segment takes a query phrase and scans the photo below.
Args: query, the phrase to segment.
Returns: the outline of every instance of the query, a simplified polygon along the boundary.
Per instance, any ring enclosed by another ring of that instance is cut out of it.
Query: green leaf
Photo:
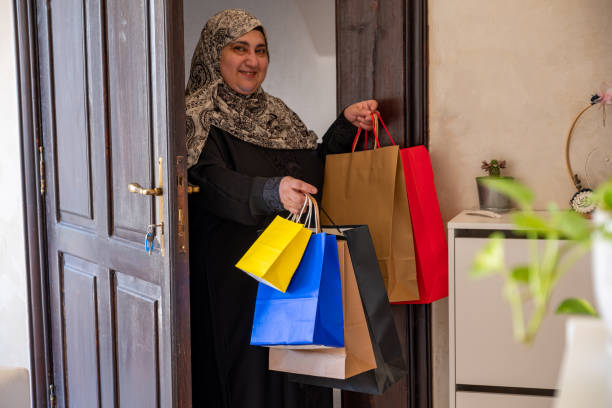
[[[562,302],[558,307],[555,313],[558,314],[569,314],[586,315],[598,317],[597,313],[592,305],[587,301],[583,299],[579,298],[569,298],[562,301]]]
[[[493,178],[485,178],[481,179],[482,184],[507,196],[523,209],[530,209],[533,201],[533,192],[527,187],[513,179],[507,178]]]
[[[519,212],[512,215],[512,220],[516,226],[526,230],[533,230],[537,232],[545,233],[550,231],[551,227],[545,219],[534,214],[530,212]]]
[[[501,272],[504,267],[504,260],[503,241],[504,235],[500,232],[496,232],[491,235],[487,244],[476,255],[472,266],[469,273],[473,277],[478,278]]]
[[[553,227],[561,233],[561,235],[569,239],[579,241],[587,240],[590,238],[591,230],[590,222],[580,214],[572,211],[560,211],[554,213],[551,220]]]
[[[594,199],[603,209],[608,211],[612,211],[612,180],[608,180],[608,181],[602,184],[598,187],[594,193]]]
[[[518,283],[525,283],[525,284],[529,283],[529,276],[530,270],[528,266],[522,265],[524,266],[515,267],[512,271],[510,276],[512,280],[513,280]]]

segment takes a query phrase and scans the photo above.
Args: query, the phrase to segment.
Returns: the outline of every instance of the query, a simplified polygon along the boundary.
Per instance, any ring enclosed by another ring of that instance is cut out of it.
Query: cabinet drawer
[[[554,310],[561,300],[567,297],[583,297],[593,302],[590,265],[590,256],[585,256],[562,278],[557,286],[549,311],[533,344],[529,346],[518,344],[513,340],[510,308],[502,295],[503,279],[500,275],[477,280],[468,277],[468,272],[477,251],[484,246],[487,240],[483,238],[456,238],[454,256],[455,346],[456,366],[456,384],[489,385],[532,388],[555,389],[564,348],[566,316],[554,315]],[[507,264],[513,266],[526,263],[528,255],[528,242],[524,239],[506,239],[504,243]]]
[[[506,394],[497,394],[473,392],[456,392],[456,408],[515,408],[519,407],[524,408],[552,408],[554,403],[553,397],[530,396],[526,396]]]

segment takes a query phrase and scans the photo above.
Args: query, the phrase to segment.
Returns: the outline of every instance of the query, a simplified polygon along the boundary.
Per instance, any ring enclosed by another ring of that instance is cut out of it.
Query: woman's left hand
[[[372,114],[377,112],[378,104],[377,100],[366,100],[351,105],[344,109],[344,117],[356,127],[362,128],[366,130],[372,130]]]

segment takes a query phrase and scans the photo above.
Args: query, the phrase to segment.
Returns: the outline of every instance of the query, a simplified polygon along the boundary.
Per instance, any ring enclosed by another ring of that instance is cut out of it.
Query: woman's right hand
[[[294,214],[299,214],[303,207],[306,198],[304,193],[317,194],[317,188],[305,182],[289,176],[286,176],[281,179],[279,186],[279,194],[282,205],[285,209]]]

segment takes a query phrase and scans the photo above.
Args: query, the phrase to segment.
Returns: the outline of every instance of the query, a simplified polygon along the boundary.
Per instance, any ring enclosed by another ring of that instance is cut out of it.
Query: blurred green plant
[[[551,297],[555,286],[572,265],[589,251],[591,244],[591,235],[594,228],[589,220],[573,211],[560,210],[553,204],[549,204],[549,210],[546,217],[538,215],[533,209],[534,194],[530,189],[512,179],[493,178],[482,181],[485,185],[504,194],[516,203],[520,210],[510,216],[517,229],[516,233],[524,235],[528,238],[529,252],[528,263],[513,267],[507,267],[504,256],[503,233],[494,232],[485,246],[476,256],[470,271],[471,276],[478,278],[499,274],[505,278],[503,293],[510,305],[512,315],[513,333],[516,341],[527,344],[533,341],[549,308]],[[556,309],[555,313],[597,315],[594,308],[585,299],[571,298],[563,301]],[[612,210],[612,181],[603,185],[594,195],[594,199],[601,203],[601,209]],[[530,310],[530,316],[526,316],[526,310]]]

